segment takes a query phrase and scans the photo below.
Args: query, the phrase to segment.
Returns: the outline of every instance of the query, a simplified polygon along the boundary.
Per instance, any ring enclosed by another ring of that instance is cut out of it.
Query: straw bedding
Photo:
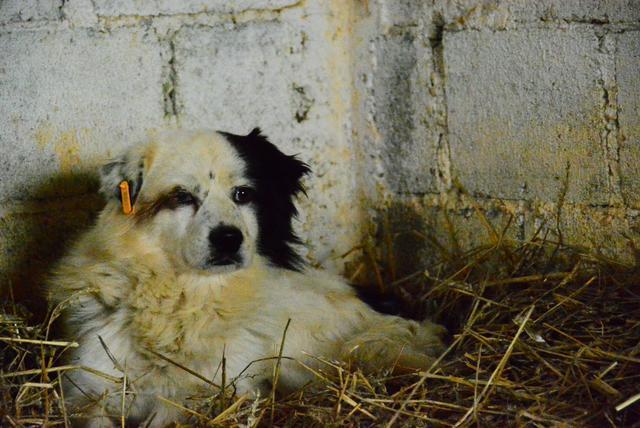
[[[372,257],[356,271],[370,273],[375,286],[404,303],[405,315],[419,317],[427,313],[451,331],[448,349],[427,372],[399,373],[390,366],[375,374],[363,374],[340,362],[321,360],[323,369],[315,372],[319,381],[291,396],[239,397],[233,394],[233,379],[226,380],[226,385],[212,386],[207,396],[195,397],[182,409],[194,426],[414,426],[640,426],[640,410],[640,272],[633,267],[535,236],[526,243],[511,242],[502,231],[492,231],[491,244],[463,253],[441,253],[441,260],[395,281],[388,273],[393,256],[378,257],[383,251],[364,251]],[[55,341],[50,328],[55,311],[40,325],[29,324],[29,315],[17,302],[7,301],[0,315],[0,345],[2,364],[0,383],[0,414],[2,426],[69,425],[69,412],[64,405],[59,379],[66,371],[84,369],[61,365],[60,356],[75,343]],[[122,394],[130,393],[124,376],[110,380],[121,386]],[[199,376],[186,367],[184,376]]]

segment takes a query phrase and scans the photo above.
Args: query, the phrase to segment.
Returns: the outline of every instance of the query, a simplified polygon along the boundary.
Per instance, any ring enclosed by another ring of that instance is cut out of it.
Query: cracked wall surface
[[[313,263],[341,270],[348,252],[377,224],[390,226],[406,270],[430,256],[423,237],[433,236],[445,246],[471,246],[493,238],[476,214],[479,209],[496,229],[512,223],[508,236],[524,240],[538,232],[571,243],[600,248],[607,254],[629,261],[640,229],[640,0],[450,0],[232,0],[42,0],[0,0],[0,279],[24,294],[43,275],[74,235],[90,224],[101,203],[96,191],[95,168],[115,153],[160,129],[205,127],[243,133],[259,125],[286,153],[298,153],[315,171],[307,183],[309,198],[300,200],[301,216],[296,226],[305,241],[305,256]],[[458,232],[454,240],[445,232],[452,224]]]

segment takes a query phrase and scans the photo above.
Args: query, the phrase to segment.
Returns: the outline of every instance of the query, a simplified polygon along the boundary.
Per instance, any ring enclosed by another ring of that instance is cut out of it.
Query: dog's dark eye
[[[191,205],[196,206],[199,204],[199,200],[191,193],[183,189],[176,189],[171,196],[171,205],[176,206],[174,207],[180,206]]]
[[[255,194],[255,190],[250,187],[246,186],[239,186],[234,189],[232,195],[234,202],[241,205],[246,204],[253,201]]]

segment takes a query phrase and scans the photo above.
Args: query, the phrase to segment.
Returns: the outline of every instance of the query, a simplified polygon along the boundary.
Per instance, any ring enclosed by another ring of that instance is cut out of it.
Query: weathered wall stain
[[[91,129],[72,129],[64,131],[59,131],[50,123],[45,123],[38,127],[35,133],[35,140],[37,145],[40,150],[46,150],[50,147],[57,157],[57,161],[59,165],[59,170],[63,173],[70,173],[73,168],[81,166],[81,159],[80,155],[81,145],[81,141],[89,141],[91,134]]]

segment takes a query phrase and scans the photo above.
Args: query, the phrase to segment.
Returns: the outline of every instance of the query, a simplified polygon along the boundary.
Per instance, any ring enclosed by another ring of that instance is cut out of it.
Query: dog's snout
[[[209,241],[213,250],[221,254],[233,254],[237,253],[241,246],[243,241],[243,237],[242,233],[238,228],[231,226],[218,226],[211,231],[209,235]]]

